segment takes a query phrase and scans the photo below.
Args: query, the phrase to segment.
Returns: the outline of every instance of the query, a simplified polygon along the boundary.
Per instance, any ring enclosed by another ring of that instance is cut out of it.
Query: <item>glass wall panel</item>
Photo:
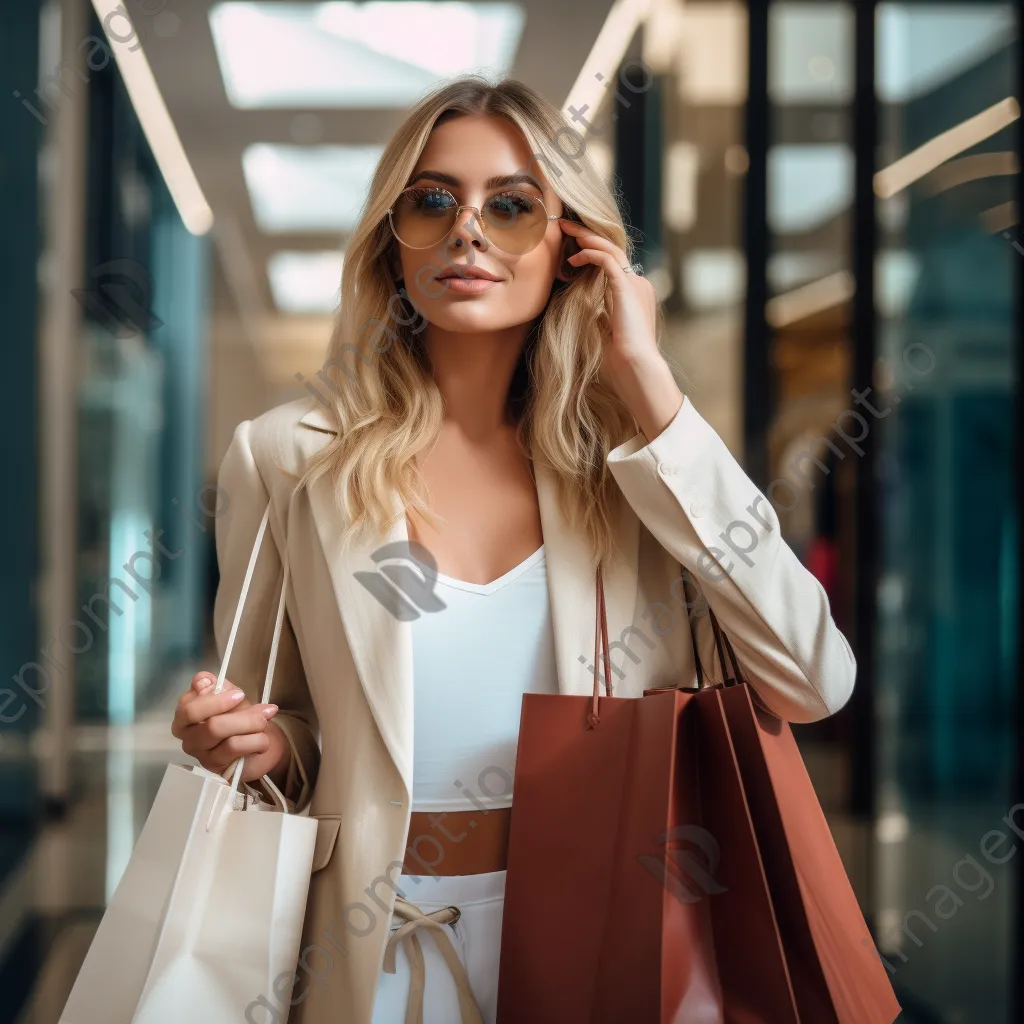
[[[921,1019],[999,1022],[1010,1020],[1012,875],[1004,860],[1020,837],[1001,820],[1011,807],[1016,608],[1017,521],[1012,495],[1014,288],[1018,212],[1014,200],[1018,167],[1017,76],[1018,28],[1012,3],[885,4],[877,6],[876,88],[880,109],[879,169],[875,179],[880,245],[876,260],[879,348],[872,416],[878,419],[883,551],[878,610],[878,944],[901,991],[910,993]]]
[[[850,274],[850,218],[853,199],[854,154],[851,145],[850,105],[853,92],[852,47],[853,8],[847,3],[786,3],[772,4],[769,27],[769,97],[772,115],[767,173],[770,250],[768,267],[775,415],[769,443],[770,479],[781,481],[771,494],[789,542],[799,554],[823,568],[823,583],[831,598],[838,596],[833,571],[823,567],[835,559],[825,548],[835,543],[835,532],[823,523],[822,495],[834,487],[834,477],[804,480],[793,459],[810,444],[816,455],[828,455],[820,438],[848,402],[848,302],[852,289]]]
[[[749,160],[744,141],[744,122],[747,94],[747,6],[734,0],[692,0],[686,4],[662,6],[660,19],[649,23],[645,36],[644,62],[663,73],[663,133],[661,190],[663,265],[650,277],[666,304],[665,349],[683,374],[692,400],[738,458],[742,456],[742,346],[746,267],[742,238],[742,196]]]
[[[37,281],[45,282],[43,253],[46,237],[41,205],[47,189],[38,157],[46,139],[41,123],[14,98],[0,113],[3,153],[0,164],[0,210],[5,228],[0,254],[0,299],[4,313],[4,432],[0,446],[7,499],[0,514],[4,539],[3,574],[0,583],[0,653],[4,682],[0,684],[0,899],[4,896],[10,875],[25,854],[34,834],[42,799],[39,771],[28,751],[29,737],[45,718],[51,676],[42,661],[39,610],[42,587],[40,549],[42,539],[38,453],[42,441],[39,426],[39,376],[46,368],[39,365],[37,343],[41,312],[36,290]],[[0,74],[8,96],[22,96],[38,80],[40,43],[39,3],[28,2],[0,10]],[[0,916],[0,949],[17,910],[16,901],[8,899]]]
[[[78,604],[93,608],[94,638],[77,659],[77,720],[129,724],[161,693],[167,674],[181,661],[198,655],[203,635],[204,570],[213,536],[205,519],[219,507],[213,488],[203,490],[202,444],[206,387],[207,243],[186,231],[168,192],[113,62],[91,76],[89,102],[86,282],[82,294],[84,328],[81,343],[78,407],[79,445]]]
[[[851,110],[854,96],[854,9],[848,2],[773,2],[769,10],[768,39],[767,265],[772,411],[767,441],[767,495],[779,517],[786,540],[823,587],[839,627],[851,637],[850,595],[855,569],[852,550],[850,502],[842,500],[851,487],[855,453],[834,428],[852,401],[849,393],[852,206],[854,198],[854,154]],[[839,817],[847,810],[849,791],[848,714],[799,728],[797,735],[820,798],[835,832],[858,896],[867,899],[863,849],[850,846],[855,832]]]

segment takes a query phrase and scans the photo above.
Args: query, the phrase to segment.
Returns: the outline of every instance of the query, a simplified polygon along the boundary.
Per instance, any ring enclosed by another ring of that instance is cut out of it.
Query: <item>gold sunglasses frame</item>
[[[543,233],[533,246],[521,253],[509,253],[489,238],[486,231],[487,221],[480,208],[468,205],[460,205],[454,195],[447,189],[428,186],[413,186],[402,190],[392,206],[387,212],[392,235],[402,245],[414,250],[424,250],[442,244],[457,224],[462,211],[468,209],[474,212],[483,229],[483,236],[488,243],[508,255],[521,256],[533,251],[543,240]],[[394,206],[405,193],[415,190],[423,190],[447,194],[456,205],[455,218],[451,228],[436,241],[425,246],[411,246],[400,238],[394,225],[393,212]],[[543,200],[528,193],[513,189],[507,189],[495,195],[510,194],[521,195],[538,204],[544,212],[546,222],[563,219],[556,215],[548,215]]]

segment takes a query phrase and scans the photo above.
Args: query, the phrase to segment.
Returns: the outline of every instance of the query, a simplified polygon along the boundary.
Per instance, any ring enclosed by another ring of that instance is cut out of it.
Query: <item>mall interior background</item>
[[[216,469],[236,423],[298,395],[323,360],[346,241],[382,143],[414,98],[439,78],[470,68],[519,76],[565,109],[587,107],[591,130],[578,142],[618,184],[645,270],[666,305],[665,347],[695,403],[775,504],[789,542],[822,583],[859,660],[857,692],[839,716],[795,731],[908,1022],[1005,1022],[1021,1019],[1024,931],[1017,834],[1000,821],[1022,797],[1019,580],[1020,354],[1024,237],[1020,224],[1021,3],[752,0],[528,0],[470,3],[263,3],[139,0],[121,6],[101,0],[19,0],[0,9],[0,223],[0,294],[6,322],[4,571],[0,579],[0,723],[0,1022],[54,1024],[169,760],[186,761],[169,732],[170,711],[195,669],[217,667],[210,626]],[[986,837],[1001,824],[1012,840],[997,850]]]

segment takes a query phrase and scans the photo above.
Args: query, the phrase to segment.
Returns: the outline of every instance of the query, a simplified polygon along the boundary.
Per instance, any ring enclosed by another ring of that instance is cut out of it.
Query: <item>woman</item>
[[[777,516],[680,389],[657,345],[657,302],[651,285],[630,266],[630,246],[613,195],[585,156],[568,165],[553,141],[565,123],[557,111],[521,83],[465,77],[441,87],[413,109],[384,151],[360,222],[346,250],[339,317],[317,396],[287,403],[239,425],[219,473],[228,506],[216,525],[221,578],[214,614],[222,654],[254,538],[268,501],[273,540],[258,560],[231,664],[233,686],[211,696],[211,673],[199,673],[179,703],[173,727],[186,752],[219,773],[245,754],[244,779],[264,788],[264,773],[281,788],[291,807],[320,820],[299,965],[292,990],[254,994],[253,1022],[388,1024],[405,1020],[411,990],[425,982],[425,1022],[494,1021],[507,828],[522,693],[590,693],[596,562],[602,562],[617,696],[641,696],[645,687],[697,684],[693,645],[680,589],[680,564],[690,570],[729,636],[764,707],[794,723],[818,720],[842,708],[853,688],[856,664],[820,586],[781,539]],[[258,705],[287,547],[291,578],[271,705]],[[423,911],[434,926],[415,925],[426,970],[411,969],[414,940],[394,932]],[[704,665],[713,664],[708,616],[694,615]]]

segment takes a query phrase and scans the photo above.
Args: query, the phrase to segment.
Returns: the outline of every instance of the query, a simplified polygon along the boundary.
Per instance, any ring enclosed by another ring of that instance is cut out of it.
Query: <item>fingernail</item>
[[[228,699],[232,702],[236,702],[242,700],[245,696],[244,691],[239,690],[232,693]]]
[[[268,718],[276,714],[278,710],[278,705],[268,704],[261,708],[261,712]]]

